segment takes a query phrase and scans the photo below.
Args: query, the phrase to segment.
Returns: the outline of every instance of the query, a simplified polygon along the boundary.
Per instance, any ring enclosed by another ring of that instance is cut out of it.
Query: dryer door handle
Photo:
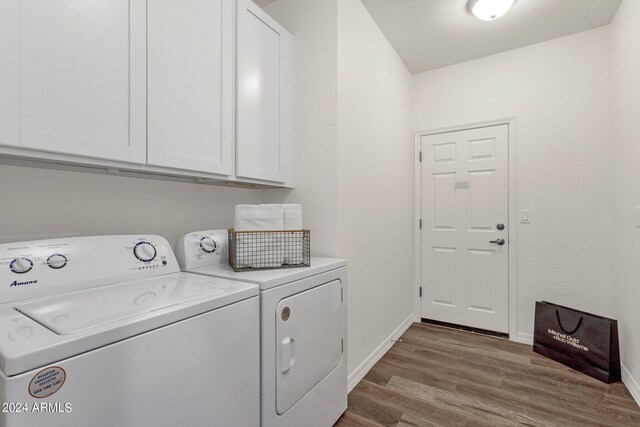
[[[295,362],[295,353],[294,348],[295,340],[289,337],[285,337],[280,343],[281,347],[281,373],[284,374],[290,370],[293,366]]]

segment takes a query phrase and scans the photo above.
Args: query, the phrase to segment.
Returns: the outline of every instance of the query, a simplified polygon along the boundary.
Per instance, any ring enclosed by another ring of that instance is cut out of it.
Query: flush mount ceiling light
[[[512,6],[515,2],[515,0],[469,0],[468,6],[472,14],[481,20],[488,21],[494,20],[504,15]]]

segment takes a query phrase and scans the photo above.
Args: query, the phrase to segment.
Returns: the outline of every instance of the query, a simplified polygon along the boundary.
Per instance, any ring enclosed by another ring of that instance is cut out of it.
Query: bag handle
[[[576,332],[580,327],[582,323],[583,319],[582,315],[576,327],[571,331],[567,331],[563,326],[560,319],[559,312],[557,309],[555,311],[559,327],[567,334],[570,335]]]

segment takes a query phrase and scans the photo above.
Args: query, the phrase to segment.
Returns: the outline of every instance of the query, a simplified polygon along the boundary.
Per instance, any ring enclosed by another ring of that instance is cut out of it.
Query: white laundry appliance
[[[212,230],[190,233],[180,238],[176,245],[176,255],[183,270],[207,276],[231,279],[259,285],[261,314],[261,426],[266,427],[331,427],[347,408],[346,329],[346,260],[311,257],[311,267],[277,269],[242,272],[234,272],[228,264],[227,230]]]
[[[167,241],[158,235],[61,238],[54,240],[0,244],[0,403],[0,426],[106,426],[259,426],[259,316],[258,285],[180,272],[176,259]]]

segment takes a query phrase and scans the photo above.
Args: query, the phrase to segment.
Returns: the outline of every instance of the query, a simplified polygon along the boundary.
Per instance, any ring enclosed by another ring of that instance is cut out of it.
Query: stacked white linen
[[[298,204],[263,204],[259,205],[235,205],[234,231],[294,231],[273,234],[265,233],[237,233],[236,238],[236,264],[238,268],[250,267],[255,268],[268,268],[279,267],[284,264],[291,265],[303,264],[303,243],[304,237],[302,219],[302,207]]]
[[[284,240],[284,264],[291,265],[301,264],[303,261],[303,232],[299,231],[291,233],[286,233]],[[302,217],[302,207],[298,204],[283,204],[284,230],[303,230]]]
[[[276,234],[272,235],[267,233],[263,234],[240,233],[236,234],[236,265],[240,268],[248,267],[257,268],[267,268],[280,267],[284,262],[284,241],[283,236]],[[234,227],[235,231],[271,231],[284,229],[284,215],[282,205],[236,205]]]

